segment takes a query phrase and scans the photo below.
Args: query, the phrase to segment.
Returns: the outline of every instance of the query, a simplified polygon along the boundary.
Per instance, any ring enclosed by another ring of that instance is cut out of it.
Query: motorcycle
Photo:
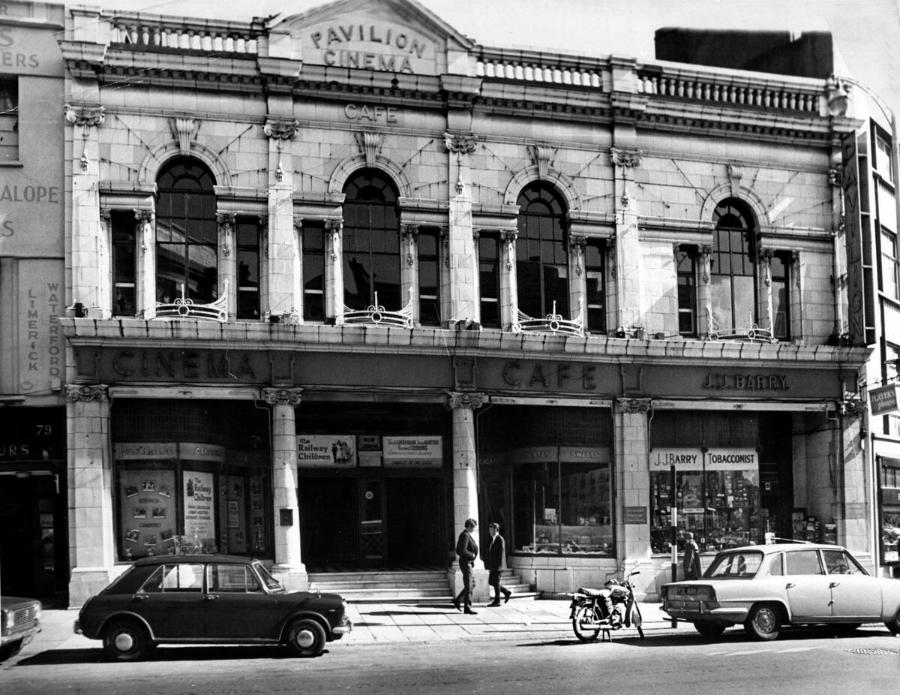
[[[594,589],[583,587],[571,595],[570,616],[574,633],[579,640],[584,642],[596,640],[602,629],[606,633],[628,627],[634,626],[643,640],[644,636],[640,608],[634,597],[634,591],[630,579],[639,572],[635,570],[626,575],[621,582],[615,578],[607,581],[604,589]]]

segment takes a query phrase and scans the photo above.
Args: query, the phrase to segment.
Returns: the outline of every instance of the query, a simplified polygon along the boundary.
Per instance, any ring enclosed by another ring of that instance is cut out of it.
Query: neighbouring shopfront
[[[879,478],[878,523],[880,531],[880,560],[881,564],[888,567],[893,576],[900,576],[900,554],[897,549],[900,544],[900,458],[893,458],[885,456],[876,456],[876,466]]]

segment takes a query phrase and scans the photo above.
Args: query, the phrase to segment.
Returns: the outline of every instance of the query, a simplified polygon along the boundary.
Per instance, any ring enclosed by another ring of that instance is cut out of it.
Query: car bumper
[[[11,633],[0,636],[0,647],[16,643],[21,641],[23,646],[29,644],[37,633],[42,631],[39,623],[35,622],[32,626],[26,629],[20,629]]]
[[[731,604],[723,605],[719,604],[709,605],[702,602],[691,602],[673,601],[663,606],[663,611],[672,618],[690,622],[713,622],[733,624],[743,623],[748,619],[750,604]]]
[[[341,638],[343,635],[348,634],[352,631],[353,626],[351,620],[345,618],[343,622],[339,625],[334,627],[332,630],[333,636],[337,639]]]

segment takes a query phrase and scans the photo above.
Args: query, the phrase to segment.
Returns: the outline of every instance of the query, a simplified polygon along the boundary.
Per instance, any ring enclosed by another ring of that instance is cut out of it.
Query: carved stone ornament
[[[833,187],[842,187],[842,168],[838,166],[833,166],[828,169],[828,176],[829,184]]]
[[[263,398],[268,405],[285,405],[295,407],[301,404],[303,388],[263,388]]]
[[[554,151],[552,147],[545,145],[533,145],[528,148],[533,163],[538,170],[539,179],[546,180],[548,175],[551,161]]]
[[[580,277],[583,273],[583,262],[584,252],[587,242],[587,237],[576,235],[569,235],[569,242],[570,252],[575,265],[575,272]]]
[[[740,196],[740,184],[743,174],[743,168],[740,166],[729,162],[726,166],[728,180],[729,180],[731,195],[735,197]]]
[[[222,245],[222,252],[224,257],[229,257],[231,253],[233,240],[232,239],[233,232],[236,216],[234,213],[217,213],[216,217],[219,230],[219,234]]]
[[[274,119],[268,119],[263,128],[264,134],[268,137],[280,141],[290,140],[294,138],[299,129],[299,124],[296,120]]]
[[[172,133],[179,146],[179,152],[183,155],[189,155],[191,151],[191,143],[194,136],[195,128],[199,127],[199,122],[191,118],[173,118],[171,122]]]
[[[466,154],[470,154],[475,151],[477,142],[475,135],[453,134],[445,131],[444,136],[444,141],[446,149],[450,152],[459,155]]]
[[[618,167],[633,168],[640,166],[641,161],[642,151],[635,148],[622,148],[612,147],[610,150],[612,162]]]
[[[407,257],[406,261],[408,266],[411,267],[415,264],[415,260],[417,245],[417,241],[419,230],[418,225],[412,224],[403,224],[401,233],[407,250]]]
[[[357,140],[361,153],[364,155],[367,167],[372,167],[376,164],[377,156],[382,144],[382,134],[375,132],[364,132],[359,135]]]
[[[449,404],[452,409],[470,409],[475,410],[481,407],[487,403],[488,398],[485,393],[477,392],[449,392]]]
[[[105,109],[101,106],[93,106],[65,104],[65,117],[67,122],[80,127],[98,127],[103,124],[105,117]]]
[[[85,385],[70,384],[66,386],[66,400],[69,402],[104,402],[108,401],[108,386],[103,384]]]
[[[649,398],[617,398],[616,400],[617,410],[622,413],[633,414],[647,413],[649,411],[651,402]]]
[[[507,254],[506,268],[508,272],[511,272],[515,266],[516,250],[516,241],[519,233],[515,230],[501,230],[501,237],[503,240],[506,248]]]

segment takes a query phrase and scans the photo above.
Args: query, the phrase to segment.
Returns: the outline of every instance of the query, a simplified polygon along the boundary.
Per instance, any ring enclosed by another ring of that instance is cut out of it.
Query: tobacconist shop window
[[[18,92],[18,86],[16,78],[0,78],[0,162],[15,162],[19,160],[18,119],[19,115]]]

